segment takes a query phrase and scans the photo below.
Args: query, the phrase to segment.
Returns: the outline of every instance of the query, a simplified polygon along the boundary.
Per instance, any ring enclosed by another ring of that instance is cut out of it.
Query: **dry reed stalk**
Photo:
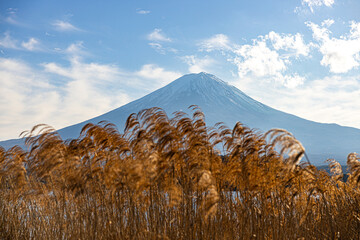
[[[284,162],[288,165],[290,169],[294,169],[296,165],[298,165],[305,153],[305,149],[299,141],[289,132],[283,129],[273,129],[269,131],[265,134],[265,138],[269,137],[269,140],[270,144],[274,147],[279,146],[280,148],[280,154],[283,155],[287,155],[287,158],[284,159]]]
[[[120,133],[114,125],[106,122],[84,125],[79,138],[63,141],[57,132],[47,125],[38,125],[24,134],[29,151],[17,147],[7,150],[0,148],[0,239],[202,239],[299,239],[325,239],[334,238],[355,239],[360,237],[359,231],[360,194],[358,187],[360,172],[359,157],[355,154],[348,155],[349,181],[342,183],[341,165],[330,159],[331,176],[309,164],[299,164],[305,151],[301,143],[285,130],[273,129],[264,135],[238,123],[231,129],[220,123],[211,128],[206,125],[204,115],[197,106],[189,106],[192,112],[190,116],[183,112],[176,112],[172,119],[160,108],[145,109],[128,117],[124,133]]]

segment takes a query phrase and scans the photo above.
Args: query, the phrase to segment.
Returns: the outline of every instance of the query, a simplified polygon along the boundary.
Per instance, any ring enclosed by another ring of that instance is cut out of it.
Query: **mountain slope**
[[[169,114],[181,110],[186,111],[189,106],[194,104],[199,106],[205,114],[206,120],[208,125],[212,125],[218,122],[223,122],[231,128],[238,121],[239,121],[253,128],[257,128],[265,131],[274,128],[284,128],[291,132],[302,142],[306,149],[311,161],[317,164],[321,164],[328,158],[335,158],[343,164],[348,153],[360,150],[360,129],[340,126],[336,124],[324,124],[306,120],[274,109],[259,102],[251,98],[238,89],[226,83],[213,75],[204,73],[186,75],[159,89],[137,100],[102,115],[81,123],[64,128],[58,131],[64,139],[77,137],[81,129],[85,124],[90,122],[95,123],[105,120],[116,124],[122,132],[127,118],[132,113],[136,113],[143,109],[153,107],[161,107]],[[9,140],[11,141],[0,142],[0,145],[7,147],[19,142],[17,140]]]

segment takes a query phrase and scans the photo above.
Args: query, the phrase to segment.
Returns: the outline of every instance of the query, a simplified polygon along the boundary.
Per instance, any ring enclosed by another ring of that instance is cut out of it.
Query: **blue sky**
[[[58,128],[77,123],[99,115],[136,99],[166,84],[187,73],[204,71],[213,74],[237,87],[255,99],[275,108],[315,121],[336,123],[360,128],[360,0],[299,0],[283,1],[273,0],[235,1],[231,0],[223,1],[171,1],[167,0],[141,1],[57,1],[53,0],[27,1],[6,0],[0,2],[0,113],[0,140],[17,137],[19,133],[39,123],[46,123]]]

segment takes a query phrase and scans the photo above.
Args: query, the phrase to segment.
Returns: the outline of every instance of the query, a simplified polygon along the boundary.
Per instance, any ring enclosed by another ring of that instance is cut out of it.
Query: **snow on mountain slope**
[[[283,128],[293,133],[304,145],[311,161],[316,164],[323,164],[327,158],[335,158],[344,164],[348,153],[356,151],[360,152],[360,129],[345,127],[334,124],[324,124],[306,120],[274,109],[263,104],[251,98],[235,87],[230,85],[211,74],[203,73],[197,74],[188,74],[157,90],[137,100],[102,115],[81,123],[70,126],[58,131],[64,139],[77,137],[81,129],[85,124],[90,122],[95,123],[105,120],[113,123],[117,125],[120,131],[123,130],[127,117],[132,113],[136,113],[144,108],[157,107],[163,108],[170,116],[173,112],[181,110],[188,111],[189,105],[198,105],[205,114],[207,124],[210,126],[218,122],[224,122],[228,127],[233,127],[238,120],[250,127],[266,131],[272,128]],[[11,140],[0,142],[1,146],[8,147],[21,142],[18,140]]]

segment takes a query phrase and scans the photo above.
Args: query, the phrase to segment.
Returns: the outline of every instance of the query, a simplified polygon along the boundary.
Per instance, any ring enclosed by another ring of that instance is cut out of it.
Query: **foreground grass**
[[[57,133],[47,126],[39,125],[24,135],[27,139],[28,151],[15,147],[7,151],[0,149],[0,239],[360,239],[360,197],[358,184],[360,175],[360,160],[355,153],[348,156],[348,181],[344,182],[341,166],[333,160],[329,160],[330,174],[316,168],[309,163],[298,164],[306,152],[301,144],[287,131],[276,129],[262,135],[238,123],[231,129],[219,124],[212,128],[206,127],[203,114],[195,107],[192,118],[180,112],[170,120],[161,109],[152,108],[130,116],[123,134],[119,133],[112,124],[86,125],[78,139],[63,141]]]

